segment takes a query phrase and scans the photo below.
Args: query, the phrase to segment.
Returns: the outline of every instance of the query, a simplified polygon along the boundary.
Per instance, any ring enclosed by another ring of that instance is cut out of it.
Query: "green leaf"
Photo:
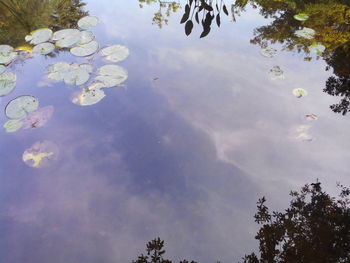
[[[186,22],[185,27],[185,32],[187,36],[191,34],[193,27],[193,22],[190,20]]]

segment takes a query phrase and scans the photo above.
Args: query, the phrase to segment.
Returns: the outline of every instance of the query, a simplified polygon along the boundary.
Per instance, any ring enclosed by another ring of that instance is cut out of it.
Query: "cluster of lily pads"
[[[94,41],[95,37],[91,31],[86,31],[91,27],[96,26],[99,22],[98,17],[86,16],[79,20],[77,24],[80,29],[65,29],[54,32],[48,28],[43,28],[35,30],[25,37],[26,41],[34,47],[26,51],[36,54],[48,55],[58,49],[68,49],[72,55],[80,57],[90,57],[98,52],[107,62],[116,63],[126,59],[129,55],[129,49],[121,45],[112,45],[100,49],[98,42]],[[75,63],[60,62],[50,65],[47,69],[47,78],[57,82],[62,81],[68,85],[85,86],[73,95],[72,102],[81,106],[94,105],[106,96],[103,89],[119,86],[128,78],[128,72],[120,66],[113,64],[105,65],[95,70],[92,64],[88,63]],[[44,126],[52,116],[54,109],[52,105],[39,108],[39,99],[29,95],[23,95],[12,100],[6,105],[5,114],[9,119],[3,126],[6,132],[15,132],[21,129],[28,129]],[[37,168],[47,165],[51,160],[57,159],[58,148],[53,142],[47,141],[37,142],[24,152],[22,159],[27,164],[32,167]],[[13,48],[7,45],[0,45],[0,96],[5,96],[15,89],[16,81],[15,73],[5,72],[6,66],[13,62],[17,57],[20,51]]]
[[[309,125],[301,125],[297,131],[298,135],[296,138],[305,141],[312,141],[313,137],[307,131],[312,127]],[[316,33],[312,28],[303,27],[302,29],[298,30],[294,33],[297,37],[308,39],[310,40],[313,39]],[[269,72],[270,78],[274,80],[284,79],[284,73],[282,69],[278,66],[274,66]],[[271,47],[261,48],[260,53],[261,55],[268,58],[273,58],[277,54],[277,50]],[[319,54],[323,53],[326,49],[324,45],[319,43],[315,42],[309,47],[310,50],[315,52]],[[301,88],[293,89],[292,93],[295,97],[300,98],[304,97],[308,95],[308,93],[305,89]],[[307,14],[302,13],[294,15],[294,19],[301,21],[306,21],[309,17]],[[313,114],[306,114],[304,118],[308,121],[313,121],[318,119],[317,115]]]

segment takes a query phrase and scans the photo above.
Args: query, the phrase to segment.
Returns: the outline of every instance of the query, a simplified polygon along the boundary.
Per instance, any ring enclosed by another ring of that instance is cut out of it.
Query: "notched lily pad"
[[[70,51],[73,55],[81,57],[89,56],[93,54],[98,50],[99,46],[97,42],[96,41],[92,41],[86,44],[83,44],[76,47],[71,48]]]
[[[10,120],[6,122],[3,126],[6,131],[6,132],[11,133],[15,132],[22,128],[23,124],[22,120]]]
[[[79,64],[75,63],[69,64],[65,62],[58,62],[58,63],[51,65],[48,69],[48,78],[55,81],[65,81],[66,84],[75,85],[81,85],[87,82],[88,81],[93,70],[93,69],[92,65],[88,64]]]
[[[38,44],[46,42],[50,40],[53,34],[52,30],[47,28],[43,28],[31,32],[29,36],[28,34],[25,38],[26,41],[33,45],[38,45]]]
[[[40,142],[37,142],[28,149],[23,153],[22,160],[29,166],[35,168],[39,168],[44,167],[49,165],[52,161],[57,160],[59,150],[56,144],[52,142],[48,141],[44,141]]]
[[[5,72],[5,73],[0,74],[0,97],[5,96],[14,90],[16,85],[16,75],[13,73],[9,72]]]
[[[0,64],[4,64],[5,65],[9,64],[18,56],[17,52],[14,51],[14,48],[8,45],[0,45]]]
[[[129,55],[129,50],[126,46],[118,45],[114,45],[103,48],[101,51],[101,55],[105,57],[106,60],[113,62],[119,62],[125,60]]]
[[[50,120],[52,116],[54,111],[54,107],[51,105],[40,108],[33,112],[28,114],[26,118],[21,121],[23,124],[23,129],[28,129],[42,127]]]
[[[32,51],[33,53],[37,53],[45,55],[52,53],[55,49],[55,46],[51,43],[45,42],[47,43],[42,43],[35,46]]]
[[[276,49],[267,47],[268,48],[264,48],[260,50],[260,54],[265,57],[270,58],[274,57],[276,55],[277,51]]]
[[[101,83],[94,83],[87,87],[82,89],[82,91],[74,94],[72,100],[73,103],[82,106],[88,106],[93,105],[97,103],[103,99],[106,95],[102,89],[105,86]]]
[[[308,14],[302,13],[298,13],[300,14],[297,14],[293,16],[294,18],[295,19],[299,21],[305,21],[309,18]]]
[[[325,51],[326,47],[320,43],[314,43],[308,48],[312,51],[320,55]]]
[[[79,28],[85,29],[96,26],[99,22],[99,19],[97,17],[91,16],[86,16],[82,18],[78,21],[78,24]]]
[[[8,118],[13,119],[21,119],[25,118],[28,114],[37,110],[39,106],[39,101],[35,97],[28,95],[23,95],[25,96],[20,96],[10,101],[7,105],[5,109],[5,113]]]
[[[273,80],[282,79],[280,80],[284,79],[284,74],[283,70],[281,70],[279,66],[274,66],[269,72],[270,78]]]
[[[70,48],[80,43],[82,37],[81,35],[81,31],[80,31],[77,29],[64,29],[58,31],[53,34],[53,40],[56,41],[56,46],[62,48]]]
[[[128,72],[123,68],[117,65],[107,65],[100,67],[97,71],[97,75],[95,78],[96,81],[102,82],[105,86],[106,87],[113,87],[119,85],[125,81],[128,77]]]
[[[293,90],[293,95],[297,97],[297,98],[301,98],[307,96],[308,92],[304,89],[301,88],[297,88]]]
[[[0,65],[0,74],[4,73],[5,72],[6,68],[4,65]]]
[[[88,31],[81,31],[79,45],[86,44],[92,41],[95,37],[92,32]]]
[[[299,37],[301,37],[307,39],[313,39],[316,32],[314,32],[316,31],[310,28],[305,27],[299,30],[295,31],[295,35]]]

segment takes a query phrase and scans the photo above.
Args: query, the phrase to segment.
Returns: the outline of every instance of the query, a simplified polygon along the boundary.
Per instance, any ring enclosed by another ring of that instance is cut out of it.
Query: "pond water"
[[[350,186],[349,170],[350,142],[347,137],[350,125],[346,96],[350,92],[339,83],[350,73],[345,47],[349,37],[346,32],[322,43],[322,18],[310,20],[316,35],[314,40],[294,35],[293,31],[311,27],[306,21],[297,21],[290,12],[291,19],[281,20],[268,16],[273,8],[248,5],[232,22],[231,3],[226,3],[229,15],[221,11],[219,28],[215,16],[208,34],[200,39],[203,27],[195,22],[191,33],[187,36],[183,24],[179,23],[186,11],[186,2],[173,3],[170,9],[157,1],[134,1],[88,0],[85,6],[65,9],[59,15],[48,9],[53,0],[44,6],[38,4],[31,9],[21,8],[22,17],[12,12],[1,30],[1,42],[14,47],[28,45],[23,38],[32,30],[42,27],[50,27],[54,30],[74,27],[80,18],[86,15],[99,17],[99,24],[91,29],[101,47],[117,44],[128,47],[130,55],[119,63],[109,62],[98,54],[87,58],[74,56],[66,49],[59,49],[47,56],[25,52],[5,69],[17,75],[15,90],[0,99],[0,106],[4,113],[0,117],[1,127],[9,120],[5,114],[5,109],[9,102],[19,96],[30,95],[40,102],[39,112],[16,132],[0,131],[0,261],[8,263],[63,263],[130,262],[143,252],[147,241],[159,236],[166,241],[167,257],[177,261],[184,258],[205,262],[235,262],[258,247],[254,238],[257,228],[253,218],[258,197],[265,196],[273,209],[282,209],[289,204],[289,191],[319,180],[328,192],[337,194],[336,181]],[[47,79],[47,67],[58,62],[90,63],[96,69],[106,64],[119,65],[128,71],[128,77],[122,86],[104,89],[105,97],[95,105],[83,106],[72,103],[75,93],[81,91],[80,87]],[[337,76],[341,96],[333,96],[323,91],[332,75]],[[265,57],[261,51],[267,44],[277,52],[265,51]],[[312,44],[318,53],[307,49]],[[2,14],[7,12],[4,6],[0,6]],[[301,52],[288,50],[293,46]],[[341,103],[341,108],[329,106]]]

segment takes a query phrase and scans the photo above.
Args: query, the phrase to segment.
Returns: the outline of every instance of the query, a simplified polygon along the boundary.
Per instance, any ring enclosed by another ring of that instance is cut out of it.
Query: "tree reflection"
[[[24,37],[30,32],[39,28],[48,27],[54,30],[65,28],[75,28],[78,20],[88,14],[82,9],[85,4],[80,0],[0,0],[0,17],[1,21],[0,34],[0,39],[1,43],[10,45],[16,47],[26,43]]]

